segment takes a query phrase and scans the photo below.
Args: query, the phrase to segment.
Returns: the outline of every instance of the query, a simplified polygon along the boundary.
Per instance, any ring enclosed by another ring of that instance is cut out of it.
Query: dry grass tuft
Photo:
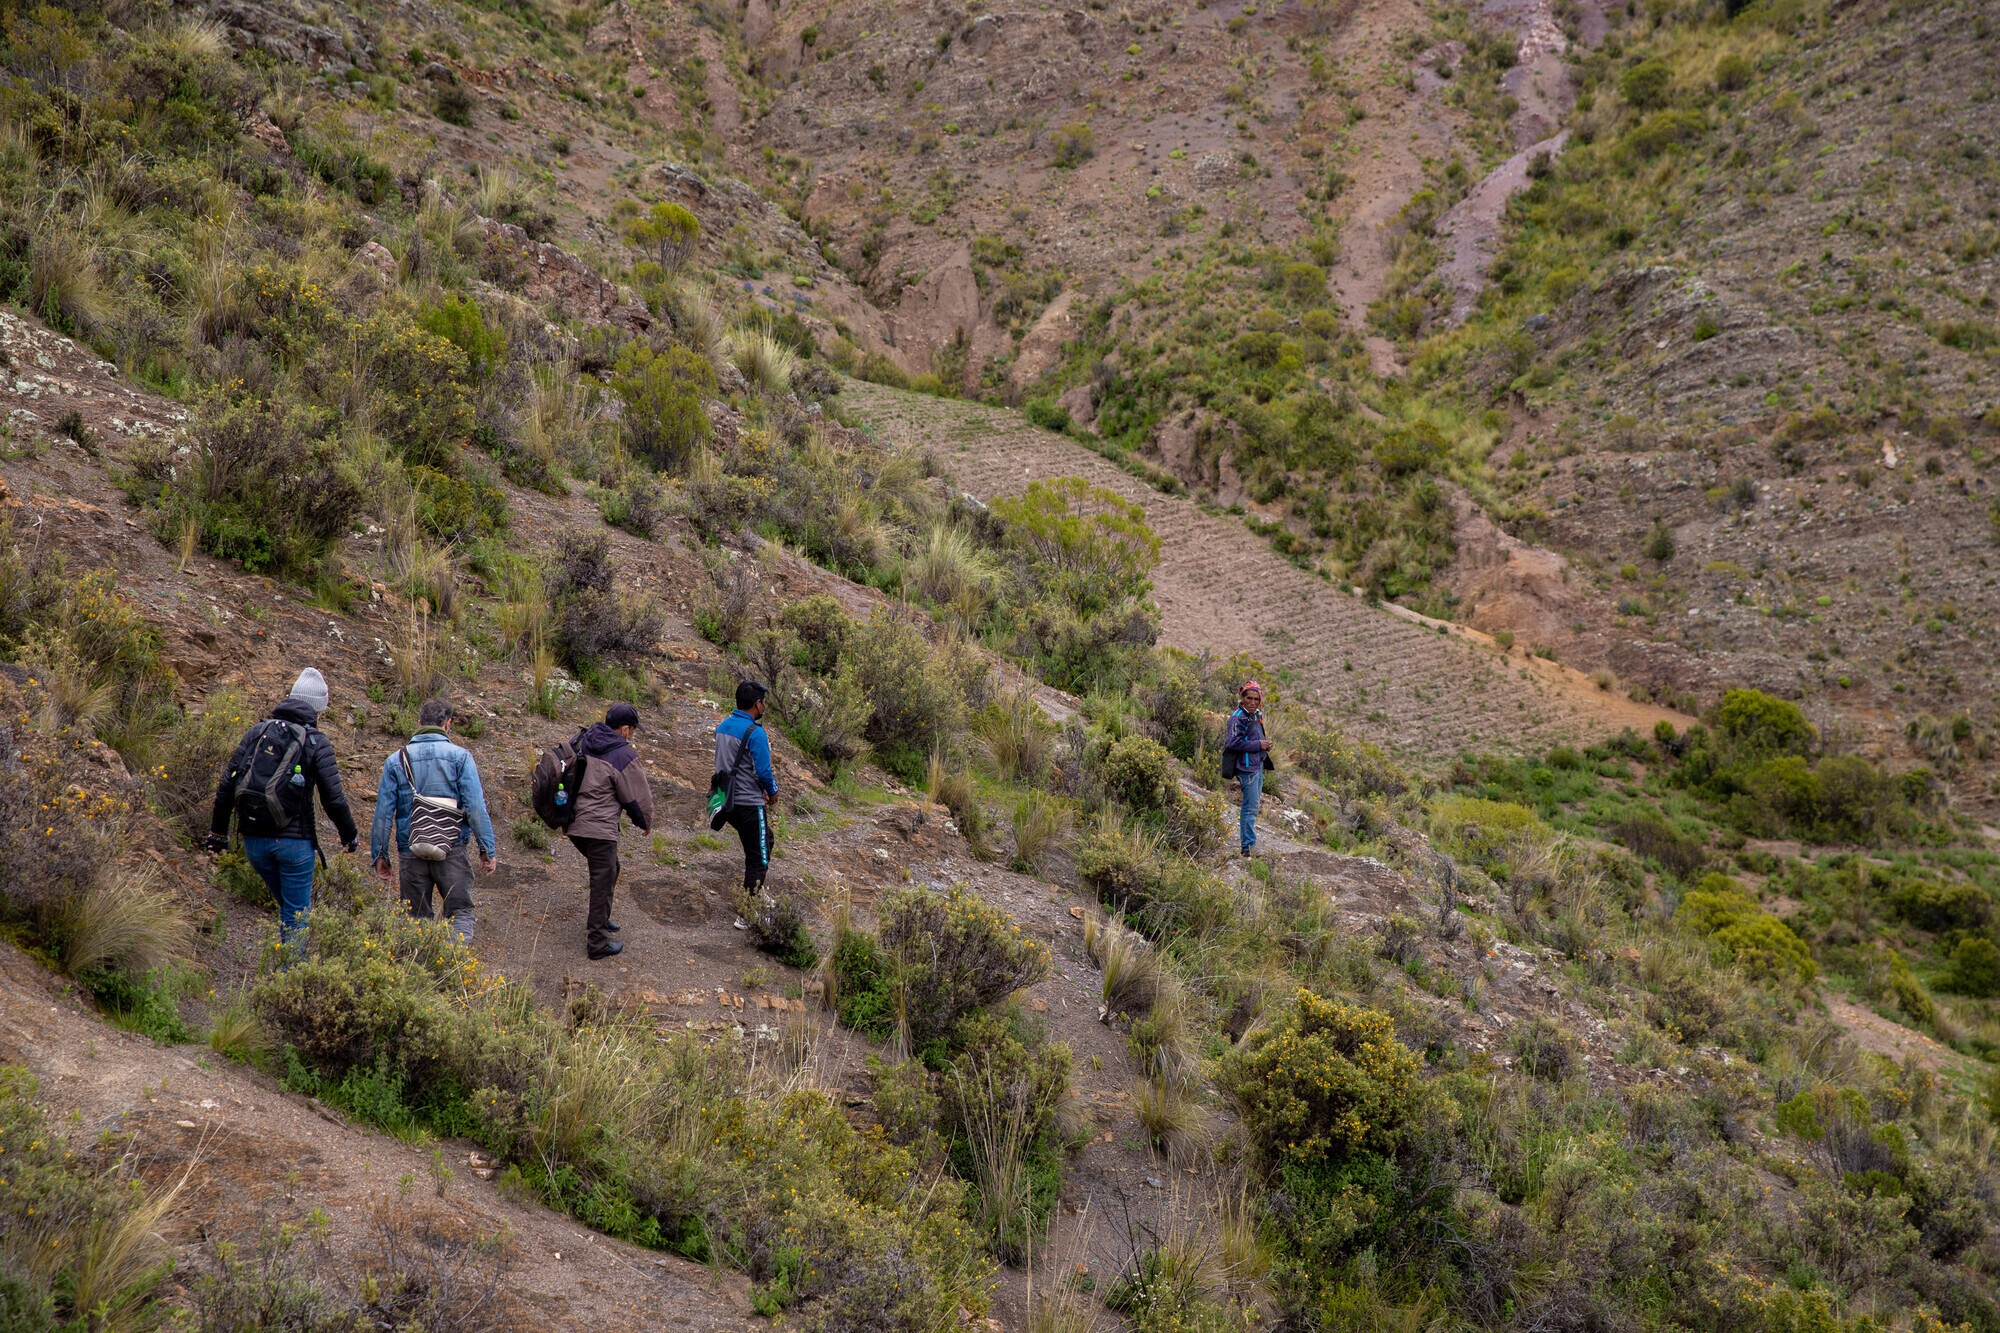
[[[1052,730],[1030,691],[1024,689],[1000,698],[980,716],[978,728],[986,753],[1004,780],[1037,782],[1048,773],[1053,757],[1054,742]]]
[[[106,317],[111,299],[105,288],[101,270],[101,256],[94,242],[59,222],[52,222],[34,235],[29,246],[28,296],[33,311],[52,324],[81,332],[96,326]]]
[[[593,1160],[604,1142],[635,1143],[648,1141],[660,1110],[657,1066],[652,1056],[649,1036],[621,1025],[584,1028],[552,1043],[545,1054],[540,1095],[527,1122],[529,1141],[551,1174],[566,1162]]]
[[[251,1007],[246,996],[239,992],[213,1020],[207,1038],[212,1050],[230,1060],[254,1066],[259,1065],[270,1049],[270,1040],[261,1020]]]
[[[1163,976],[1157,954],[1144,938],[1113,921],[1093,916],[1086,919],[1086,950],[1103,974],[1101,996],[1106,1018],[1121,1013],[1145,1013],[1153,1008],[1161,993]]]
[[[60,960],[64,972],[73,977],[111,965],[133,974],[142,974],[172,962],[187,951],[192,933],[174,898],[156,886],[152,872],[119,870],[63,907]]]
[[[798,362],[797,354],[765,327],[747,327],[735,331],[729,338],[730,360],[755,389],[770,397],[781,398],[789,393]]]
[[[1016,804],[1013,814],[1016,862],[1022,867],[1039,872],[1044,857],[1051,851],[1059,848],[1069,833],[1072,823],[1072,813],[1067,803],[1060,798],[1036,787],[1025,793]]]
[[[153,1191],[135,1206],[99,1220],[87,1233],[70,1263],[71,1294],[75,1309],[89,1312],[88,1327],[98,1333],[119,1333],[153,1327],[144,1306],[158,1279],[158,1270],[168,1247],[158,1228],[173,1208],[188,1179],[185,1175],[168,1189]]]
[[[957,1100],[962,1109],[973,1155],[978,1212],[977,1221],[1004,1257],[1012,1258],[1017,1239],[1030,1231],[1031,1187],[1027,1156],[1034,1119],[1024,1087],[1001,1086],[989,1065],[970,1076],[962,1068],[953,1072]]]
[[[915,542],[904,564],[905,579],[937,605],[968,613],[967,623],[977,624],[1003,574],[990,556],[976,545],[969,532],[941,523]]]
[[[1155,1147],[1163,1151],[1178,1170],[1195,1167],[1208,1159],[1212,1149],[1212,1118],[1200,1098],[1198,1087],[1173,1076],[1137,1079],[1132,1087],[1130,1098],[1134,1113]]]

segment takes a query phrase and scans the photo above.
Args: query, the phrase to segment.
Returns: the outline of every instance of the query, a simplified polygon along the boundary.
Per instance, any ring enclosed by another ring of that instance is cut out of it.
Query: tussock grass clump
[[[1165,1153],[1177,1169],[1193,1168],[1207,1158],[1211,1147],[1211,1118],[1201,1099],[1199,1087],[1170,1076],[1137,1078],[1131,1087],[1130,1100],[1133,1112],[1155,1148]]]
[[[755,326],[739,329],[729,336],[730,360],[755,390],[773,398],[782,398],[790,392],[798,364],[798,354],[766,326]]]
[[[1086,951],[1102,972],[1101,997],[1106,1017],[1122,1012],[1145,1012],[1150,1010],[1160,995],[1164,981],[1157,952],[1144,938],[1108,919],[1092,916],[1086,918]]]
[[[270,1048],[269,1036],[246,995],[239,992],[231,997],[229,1004],[213,1017],[207,1037],[210,1048],[227,1059],[254,1066],[261,1065]]]
[[[986,607],[1004,579],[999,565],[964,529],[941,523],[933,526],[914,541],[903,566],[904,580],[934,604],[956,612],[964,623],[975,625],[982,621]]]
[[[62,911],[59,928],[61,965],[69,975],[81,977],[108,967],[139,975],[167,966],[185,953],[193,934],[174,897],[158,887],[151,872],[117,872],[108,873],[100,883],[70,901]]]
[[[1046,776],[1054,758],[1054,732],[1030,691],[1021,690],[994,700],[979,715],[976,725],[987,756],[1003,780],[1036,784]]]
[[[1012,820],[1015,836],[1015,865],[1017,869],[1039,872],[1044,858],[1060,847],[1068,835],[1073,813],[1062,799],[1038,788],[1033,788],[1023,794],[1016,803]]]

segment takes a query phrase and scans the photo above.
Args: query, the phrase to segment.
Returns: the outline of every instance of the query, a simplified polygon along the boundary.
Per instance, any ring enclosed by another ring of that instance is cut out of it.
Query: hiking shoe
[[[622,941],[613,941],[600,950],[588,950],[588,956],[590,960],[597,961],[620,954],[624,947]]]
[[[614,922],[606,921],[606,929],[611,932],[616,933],[620,931],[620,926]]]

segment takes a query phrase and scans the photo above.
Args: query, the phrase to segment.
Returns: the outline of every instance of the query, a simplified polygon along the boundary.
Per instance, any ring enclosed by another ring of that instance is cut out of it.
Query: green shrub
[[[468,375],[475,380],[484,380],[505,363],[507,356],[507,334],[504,325],[487,325],[477,302],[449,293],[440,304],[420,311],[416,318],[419,327],[430,333],[448,340],[466,354]]]
[[[1766,914],[1755,900],[1741,891],[1736,882],[1723,875],[1710,874],[1692,891],[1683,897],[1674,921],[1701,934],[1728,951],[1733,962],[1751,977],[1786,976],[1809,982],[1818,972],[1808,947],[1783,922]]]
[[[668,514],[665,493],[662,487],[648,475],[636,472],[625,477],[615,489],[601,490],[594,493],[608,524],[649,540],[655,538],[665,526]]]
[[[1296,760],[1303,769],[1324,784],[1332,785],[1352,794],[1393,796],[1402,794],[1414,784],[1409,774],[1397,767],[1379,747],[1368,741],[1350,741],[1338,728],[1325,730],[1306,729],[1298,733],[1294,743]]]
[[[1984,889],[1971,882],[1941,883],[1926,881],[1908,881],[1897,887],[1889,896],[1890,904],[1903,919],[1925,930],[1975,930],[1985,925],[1992,916],[1992,899]]]
[[[780,624],[793,635],[792,666],[814,676],[831,677],[837,673],[841,665],[841,654],[854,625],[835,598],[825,594],[817,594],[787,605],[780,614]]]
[[[1393,1021],[1382,1013],[1330,999],[1301,988],[1274,1022],[1248,1036],[1224,1069],[1225,1086],[1238,1101],[1251,1142],[1267,1162],[1311,1167],[1394,1153],[1419,1126],[1448,1117],[1456,1106],[1439,1098],[1421,1076],[1421,1061],[1395,1037]]]
[[[1101,824],[1079,840],[1076,850],[1076,861],[1081,885],[1095,893],[1100,903],[1121,904],[1130,901],[1143,902],[1160,873],[1154,847],[1134,838],[1114,824]]]
[[[310,954],[287,969],[263,977],[250,989],[250,1004],[313,1088],[342,1086],[356,1071],[375,1088],[392,1081],[419,1096],[455,1102],[479,1087],[524,1090],[534,1073],[533,1034],[501,1022],[501,1015],[521,1002],[513,988],[481,974],[473,955],[446,923],[415,920],[397,904],[370,898],[356,916],[323,908],[314,914]],[[435,1114],[458,1117],[464,1110],[434,1103]]]
[[[894,361],[882,352],[870,352],[861,362],[856,377],[862,380],[908,391],[912,386],[911,377]]]
[[[1166,817],[1164,832],[1166,844],[1183,857],[1196,861],[1203,860],[1219,849],[1235,824],[1235,816],[1220,794],[1211,790],[1196,798],[1177,789]]]
[[[1206,692],[1191,670],[1181,667],[1167,672],[1161,681],[1147,693],[1146,704],[1151,720],[1164,732],[1166,748],[1178,759],[1191,764],[1205,744],[1217,739],[1208,715]]]
[[[879,1042],[895,1034],[899,1020],[896,1001],[896,979],[892,964],[872,934],[845,927],[837,932],[832,964],[836,1013],[842,1023]]]
[[[1513,1038],[1514,1049],[1524,1071],[1533,1077],[1558,1083],[1582,1071],[1583,1045],[1558,1024],[1543,1018],[1536,1018],[1516,1029]]]
[[[1106,754],[1100,772],[1107,791],[1136,811],[1152,812],[1172,808],[1180,794],[1177,772],[1172,755],[1157,742],[1145,737],[1132,736],[1116,742]]]
[[[1664,60],[1655,58],[1643,61],[1624,72],[1619,81],[1619,95],[1633,106],[1643,110],[1650,110],[1664,105],[1673,73],[1672,66]]]
[[[1698,837],[1681,834],[1657,815],[1647,813],[1619,822],[1612,834],[1637,856],[1655,860],[1663,871],[1684,880],[1706,863],[1707,855],[1704,841]]]
[[[457,475],[421,464],[406,469],[415,494],[417,520],[425,532],[448,544],[466,546],[505,527],[508,520],[508,498],[483,464],[467,466]]]
[[[668,201],[655,203],[650,209],[627,220],[622,227],[624,236],[633,244],[654,251],[662,269],[669,273],[677,272],[685,263],[699,241],[701,230],[698,218],[683,206]]]
[[[1068,477],[1049,482],[1033,481],[1021,496],[995,498],[990,510],[1004,525],[1006,543],[1028,555],[1032,580],[1040,594],[1060,598],[1082,615],[1091,615],[1131,598],[1142,597],[1150,590],[1149,574],[1160,556],[1160,541],[1146,522],[1145,508],[1080,478]]]
[[[1717,717],[1718,730],[1744,752],[1750,754],[1807,753],[1817,740],[1817,733],[1798,706],[1753,689],[1736,689],[1724,693]]]
[[[341,442],[337,414],[280,397],[229,400],[217,394],[199,405],[186,439],[189,455],[181,458],[165,446],[135,456],[130,483],[136,496],[155,511],[154,532],[164,543],[178,543],[184,527],[192,525],[203,552],[240,563],[251,572],[309,581],[335,543],[350,531],[365,505],[364,479]]]
[[[1043,429],[1059,433],[1069,433],[1073,423],[1068,409],[1045,396],[1026,400],[1022,406],[1022,414],[1030,423]]]
[[[742,903],[738,911],[750,929],[751,938],[756,947],[788,966],[801,969],[810,969],[818,963],[819,952],[795,893],[783,890],[775,891],[767,887],[755,900]]]
[[[715,392],[714,368],[703,356],[676,343],[656,352],[644,342],[634,340],[621,349],[612,373],[611,385],[625,402],[624,430],[628,449],[656,469],[671,475],[684,474],[697,449],[709,438],[710,426],[705,403]]]
[[[247,715],[240,695],[231,690],[218,690],[196,705],[178,710],[153,745],[146,776],[150,779],[153,807],[169,830],[190,844],[207,834],[217,778],[239,740],[255,719]]]
[[[895,961],[912,1047],[936,1067],[958,1043],[960,1023],[976,1011],[996,1004],[1048,975],[1049,955],[1045,946],[1024,936],[1016,924],[969,889],[957,885],[943,893],[921,888],[897,890],[885,896],[879,908],[882,953]]]
[[[1094,136],[1090,126],[1082,122],[1073,122],[1060,127],[1051,137],[1051,164],[1060,170],[1074,168],[1094,155]]]
[[[433,103],[434,112],[441,121],[460,127],[470,127],[475,104],[469,92],[460,84],[454,82],[442,86],[436,93]]]
[[[893,761],[897,755],[918,774],[934,752],[954,754],[962,747],[966,726],[964,698],[958,684],[946,675],[943,663],[910,620],[878,609],[865,624],[849,631],[843,655],[868,698],[871,712],[865,731],[866,739]]]
[[[909,1060],[890,1067],[871,1055],[866,1061],[872,1080],[872,1095],[878,1120],[891,1141],[904,1146],[924,1146],[936,1141],[940,1101],[932,1086],[934,1075],[921,1061]]]
[[[1950,969],[1943,981],[1941,989],[1976,998],[1991,998],[2000,995],[2000,946],[1983,936],[1973,935],[1961,940],[1952,953]]]
[[[1440,846],[1451,855],[1486,865],[1499,862],[1518,841],[1544,841],[1552,835],[1532,809],[1516,804],[1462,796],[1442,797],[1432,808],[1431,829]]]
[[[1151,660],[1151,647],[1159,633],[1159,613],[1149,602],[1133,601],[1085,615],[1064,603],[1038,602],[1028,610],[1015,650],[1032,661],[1037,672],[1057,687],[1079,693],[1123,692],[1145,675]]]

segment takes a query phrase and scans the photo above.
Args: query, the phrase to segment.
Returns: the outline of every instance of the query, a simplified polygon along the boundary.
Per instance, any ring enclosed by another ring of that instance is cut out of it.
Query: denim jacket
[[[456,840],[460,846],[475,834],[483,857],[494,856],[495,838],[476,763],[470,752],[452,743],[441,730],[423,729],[412,736],[407,746],[411,772],[422,795],[454,799],[469,817]],[[398,750],[387,757],[380,781],[371,833],[371,859],[385,858],[392,826],[399,853],[407,853],[413,794]]]

